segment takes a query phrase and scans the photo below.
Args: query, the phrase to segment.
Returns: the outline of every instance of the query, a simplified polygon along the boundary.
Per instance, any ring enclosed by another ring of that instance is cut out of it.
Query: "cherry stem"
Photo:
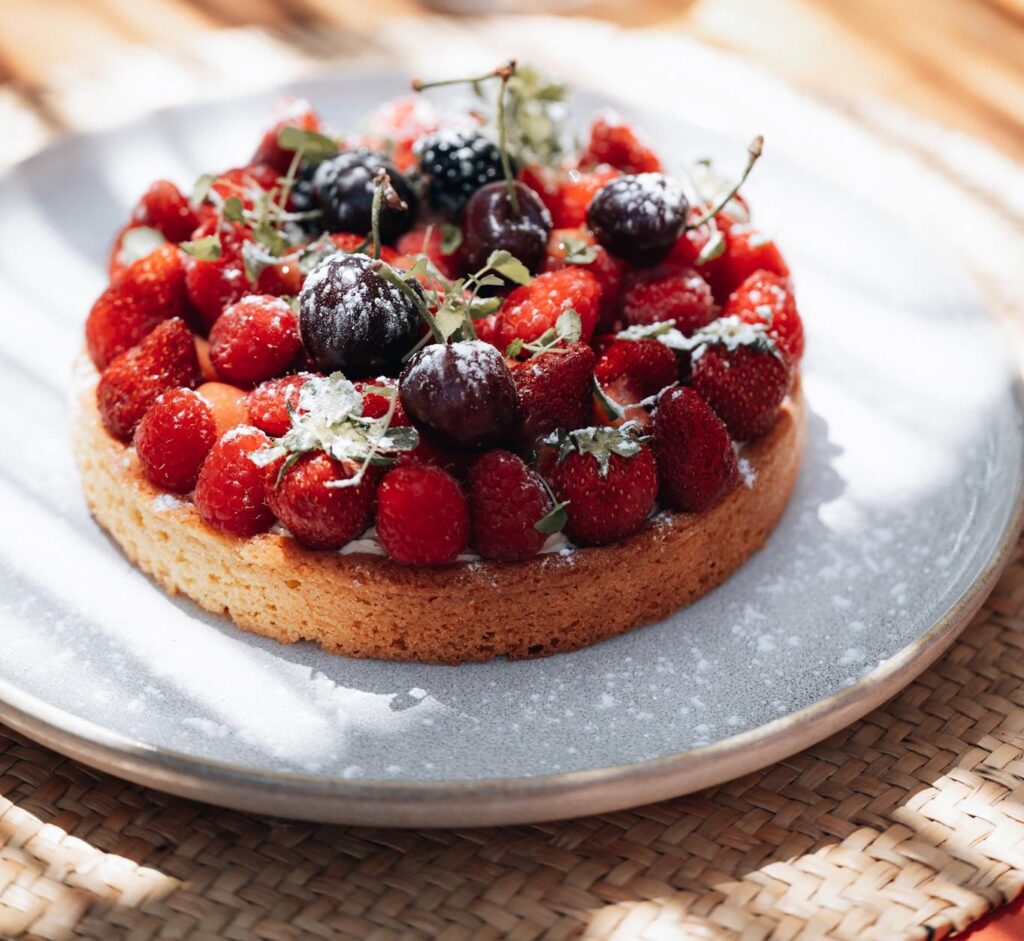
[[[445,337],[438,324],[422,298],[403,277],[388,265],[378,260],[376,264],[377,271],[384,279],[403,292],[413,304],[417,311],[428,326],[436,342],[445,343]]]
[[[506,90],[508,82],[516,72],[516,60],[509,61],[490,72],[470,78],[451,79],[425,82],[419,79],[413,79],[411,86],[413,90],[418,92],[433,88],[465,84],[477,85],[485,81],[495,78],[500,79],[495,120],[498,128],[499,144],[503,171],[508,189],[509,201],[516,219],[522,215],[508,148],[506,121]]]
[[[759,135],[751,142],[748,148],[748,160],[744,170],[739,180],[718,203],[704,213],[696,220],[686,225],[683,231],[688,231],[699,228],[713,219],[736,195],[747,179],[757,161],[762,155],[764,138]]]
[[[404,211],[408,206],[399,196],[393,186],[387,171],[381,166],[374,177],[374,192],[371,207],[371,231],[373,243],[373,259],[380,259],[382,246],[381,233],[381,219],[382,209],[385,204],[390,208]]]

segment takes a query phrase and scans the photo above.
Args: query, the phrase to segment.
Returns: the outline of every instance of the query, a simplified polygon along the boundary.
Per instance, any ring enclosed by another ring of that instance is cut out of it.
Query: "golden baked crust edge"
[[[79,363],[72,410],[73,442],[86,499],[93,515],[135,564],[170,593],[186,595],[208,611],[229,616],[239,628],[288,643],[310,639],[330,652],[352,657],[452,664],[504,656],[517,660],[574,650],[658,620],[698,599],[727,579],[764,542],[781,517],[798,474],[805,438],[805,408],[798,381],[772,431],[743,450],[752,477],[703,514],[661,513],[636,535],[610,546],[539,555],[521,562],[463,561],[440,569],[406,568],[383,556],[308,550],[288,536],[270,533],[247,539],[218,533],[202,523],[193,504],[173,500],[143,477],[134,451],[107,435],[95,404],[95,370],[86,362]]]

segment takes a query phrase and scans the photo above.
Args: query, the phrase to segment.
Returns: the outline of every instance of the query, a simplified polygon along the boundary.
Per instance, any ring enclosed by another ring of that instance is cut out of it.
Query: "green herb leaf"
[[[244,205],[241,199],[236,196],[232,196],[223,202],[222,213],[225,219],[235,222],[242,222],[244,219]]]
[[[273,256],[278,257],[285,253],[291,245],[281,232],[265,220],[261,220],[253,229],[253,237],[268,248]]]
[[[441,248],[441,253],[446,256],[455,253],[462,243],[463,235],[461,228],[452,224],[446,223],[441,226],[442,239]]]
[[[721,256],[726,248],[726,242],[722,231],[716,228],[694,262],[698,265],[704,264]]]
[[[563,340],[567,343],[576,343],[581,339],[582,333],[582,322],[578,313],[572,309],[568,309],[558,316],[555,327],[559,339]]]
[[[514,359],[521,353],[524,343],[523,339],[521,337],[517,337],[506,347],[506,357]]]
[[[463,326],[464,320],[462,313],[454,308],[453,306],[445,305],[435,315],[435,320],[445,340],[451,337]]]
[[[595,246],[590,244],[581,238],[573,236],[565,236],[560,240],[566,251],[565,259],[567,263],[579,265],[589,264],[597,258],[597,250]]]
[[[565,507],[569,504],[566,502],[562,502],[557,504],[551,511],[534,524],[534,528],[539,532],[546,535],[551,535],[559,532],[563,530],[567,522],[568,516]]]
[[[532,277],[526,266],[508,252],[504,250],[497,250],[490,255],[487,262],[487,267],[496,271],[515,284],[526,285],[531,283]]]
[[[286,126],[279,131],[277,141],[281,149],[289,151],[300,151],[305,159],[317,163],[338,153],[339,147],[337,141],[323,134],[293,126]]]
[[[190,199],[190,202],[193,208],[197,208],[206,201],[210,193],[211,187],[217,178],[212,174],[203,174],[195,182]]]
[[[214,234],[200,239],[181,242],[179,246],[185,253],[199,260],[206,261],[212,261],[218,259],[221,254],[221,245],[219,237]]]
[[[502,302],[501,298],[495,297],[490,298],[476,299],[470,306],[471,315],[474,320],[478,319],[482,319],[496,312],[500,307]]]

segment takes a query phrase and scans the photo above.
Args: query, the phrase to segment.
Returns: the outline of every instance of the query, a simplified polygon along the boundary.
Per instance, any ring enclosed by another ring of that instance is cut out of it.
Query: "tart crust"
[[[452,664],[504,656],[517,660],[574,650],[658,620],[697,599],[726,580],[764,542],[780,518],[797,476],[805,438],[805,409],[798,380],[771,432],[743,449],[751,478],[702,514],[662,513],[635,535],[614,545],[542,554],[514,564],[481,560],[432,569],[403,567],[383,556],[308,550],[288,535],[271,533],[245,539],[222,534],[204,525],[192,503],[174,500],[143,477],[133,448],[122,445],[104,430],[95,402],[96,371],[84,356],[78,366],[73,418],[74,447],[90,511],[131,560],[170,593],[186,595],[207,610],[229,616],[239,628],[287,643],[311,639],[330,652],[352,657]]]

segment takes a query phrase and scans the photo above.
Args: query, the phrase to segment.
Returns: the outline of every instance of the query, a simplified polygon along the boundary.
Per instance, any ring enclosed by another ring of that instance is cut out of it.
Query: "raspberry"
[[[116,357],[102,373],[96,391],[98,408],[105,426],[112,435],[123,441],[129,440],[148,409],[163,392],[181,386],[194,387],[200,378],[198,361],[192,334],[181,319],[173,318],[158,325],[140,343]]]
[[[673,509],[688,512],[702,512],[737,484],[739,475],[737,458],[725,426],[699,394],[691,388],[683,387],[669,390],[659,400],[654,420],[653,447],[657,461],[663,499]]]
[[[332,484],[350,479],[354,472],[354,467],[335,460],[323,452],[305,454],[277,480],[283,458],[267,467],[267,499],[271,510],[278,519],[300,542],[314,549],[338,549],[363,533],[372,519],[375,496],[376,473],[371,469],[357,485],[339,487]]]
[[[589,424],[592,411],[592,385],[594,376],[595,354],[589,346],[583,343],[576,343],[557,351],[536,356],[516,366],[513,372],[519,407],[520,427],[519,440],[524,449],[532,448],[536,438],[558,429],[573,430]]]
[[[787,279],[771,271],[757,271],[749,276],[730,296],[723,310],[723,316],[736,315],[746,323],[763,323],[767,325],[767,331],[794,365],[799,364],[804,352],[804,332],[802,323],[791,288]]]
[[[265,133],[252,158],[251,163],[268,166],[282,175],[288,171],[295,152],[283,150],[278,143],[278,134],[286,127],[295,127],[302,130],[318,132],[322,129],[320,119],[309,102],[302,99],[292,99],[283,101],[275,108],[274,123]]]
[[[559,316],[567,310],[575,310],[582,322],[582,339],[587,340],[592,336],[598,320],[601,295],[601,288],[596,278],[584,268],[573,266],[556,271],[540,274],[528,285],[517,288],[508,295],[500,311],[500,348],[519,338],[529,342],[536,339],[547,330],[554,327]]]
[[[714,320],[714,302],[710,287],[694,268],[684,268],[676,273],[659,273],[670,267],[666,262],[654,276],[641,278],[625,290],[622,302],[622,317],[628,325],[646,325],[675,319],[675,327],[687,336]]]
[[[207,525],[231,535],[247,537],[266,531],[273,523],[274,517],[267,503],[265,486],[266,470],[257,466],[250,458],[251,453],[268,447],[270,443],[266,435],[257,429],[241,426],[222,435],[208,454],[201,468],[195,490],[195,504],[201,518]]]
[[[678,381],[678,366],[674,352],[655,338],[642,338],[634,340],[623,339],[615,340],[604,349],[596,364],[595,375],[602,386],[612,386],[622,380],[637,399],[643,399],[655,394]]]
[[[219,258],[208,261],[186,256],[185,263],[185,282],[189,301],[200,316],[207,330],[212,327],[227,306],[241,299],[251,288],[240,253],[241,241],[235,229],[221,234],[222,251]],[[203,224],[195,234],[195,238],[205,237],[216,231],[216,226],[211,229]]]
[[[191,389],[179,388],[163,393],[146,412],[135,432],[134,443],[141,467],[147,478],[156,485],[176,492],[187,492],[194,487],[202,464],[217,437],[213,415],[209,405],[201,396]]]
[[[226,309],[214,325],[210,335],[210,358],[220,377],[237,385],[250,386],[281,374],[295,358],[301,347],[298,331],[298,318],[286,301],[267,295],[249,295]]]
[[[438,467],[427,465],[409,465],[392,469],[384,477],[378,489],[377,534],[381,544],[391,558],[400,564],[413,565],[441,565],[453,562],[465,547],[468,539],[470,521],[467,501],[455,479]]]
[[[87,319],[85,328],[86,342],[90,357],[98,369],[102,370],[118,355],[138,343],[161,321],[184,315],[186,303],[184,272],[180,253],[176,246],[165,244],[130,265],[117,283],[107,288],[94,304]]]
[[[146,226],[160,231],[169,242],[177,243],[188,239],[200,222],[187,197],[183,195],[176,185],[166,180],[159,180],[152,184],[133,209],[130,222],[134,226]]]
[[[252,390],[247,397],[247,414],[249,423],[272,437],[282,437],[292,425],[288,409],[289,404],[294,411],[298,408],[300,391],[306,380],[313,377],[312,373],[305,372],[265,381]]]
[[[583,167],[605,164],[625,173],[635,174],[662,171],[661,161],[620,116],[609,112],[598,116],[592,124],[589,141],[580,156],[580,163]]]
[[[486,453],[477,459],[469,469],[467,488],[472,530],[471,546],[484,558],[511,561],[529,557],[540,550],[547,537],[534,527],[552,508],[551,501],[540,479],[520,458],[508,451],[498,449]]]

